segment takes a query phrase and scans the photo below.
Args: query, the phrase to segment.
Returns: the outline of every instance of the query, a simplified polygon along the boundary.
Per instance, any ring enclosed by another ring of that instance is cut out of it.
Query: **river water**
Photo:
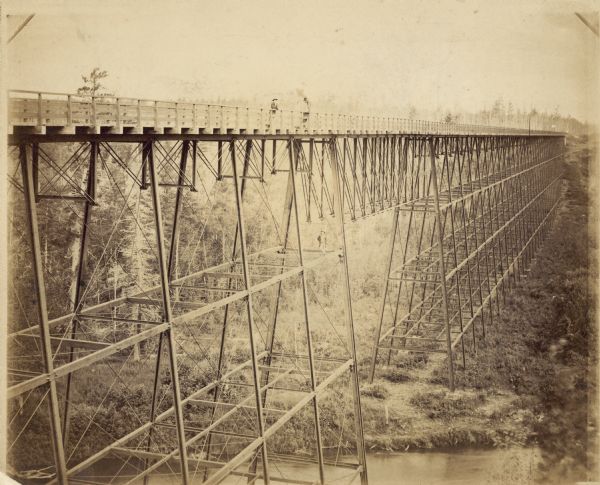
[[[530,448],[517,448],[505,450],[475,450],[471,449],[447,452],[415,452],[396,454],[370,454],[367,459],[369,483],[375,485],[390,485],[394,484],[411,485],[455,484],[468,485],[501,484],[522,485],[532,483],[535,470],[540,459],[538,450]]]
[[[540,459],[539,452],[536,448],[512,448],[505,449],[475,450],[471,449],[423,452],[388,453],[370,453],[367,457],[369,485],[500,485],[531,485]],[[318,473],[316,465],[296,465],[284,464],[271,461],[271,473],[277,476],[307,480],[318,480]],[[118,484],[126,481],[127,471],[123,469],[121,462],[110,459],[100,461],[88,471],[86,479],[104,483],[103,477],[111,477],[118,469],[125,475],[111,483]],[[346,468],[326,467],[326,483],[348,485],[348,475],[353,471]],[[151,476],[149,485],[174,485],[180,482],[166,469]],[[239,485],[247,483],[247,478],[238,476],[230,476],[223,483],[227,485]],[[190,469],[193,478],[192,483],[201,483],[202,472],[195,474],[192,465]],[[351,483],[359,484],[358,478]]]
[[[369,481],[370,485],[488,485],[526,485],[533,484],[533,476],[540,459],[539,452],[533,448],[514,448],[508,449],[475,450],[471,449],[428,452],[386,453],[368,454],[367,459]],[[279,475],[310,480],[317,478],[316,467],[281,465],[277,468],[272,462],[272,470]],[[334,469],[327,467],[326,472],[326,483],[347,484],[347,476],[350,470],[344,469]],[[225,483],[229,485],[245,483],[247,479],[238,477],[231,477]],[[360,484],[357,478],[352,484]]]
[[[472,449],[462,450],[396,453],[372,453],[367,455],[367,462],[370,485],[505,485],[526,485],[533,484],[533,477],[535,469],[540,460],[539,451],[534,448],[512,448],[508,449],[476,450]],[[305,480],[314,480],[318,478],[316,466],[278,464],[271,462],[272,474],[289,478],[301,478]],[[352,470],[326,467],[326,483],[341,484],[348,484],[348,474]],[[151,485],[171,485],[171,480],[165,477],[155,476],[150,481]],[[221,483],[229,485],[246,484],[246,477],[231,477]],[[357,477],[352,483],[356,484],[360,483]]]

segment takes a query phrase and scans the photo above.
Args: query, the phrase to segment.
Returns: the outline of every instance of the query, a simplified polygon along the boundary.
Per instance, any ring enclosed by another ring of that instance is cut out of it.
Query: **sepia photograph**
[[[600,0],[0,0],[0,485],[546,485],[600,485],[598,289],[600,66]]]

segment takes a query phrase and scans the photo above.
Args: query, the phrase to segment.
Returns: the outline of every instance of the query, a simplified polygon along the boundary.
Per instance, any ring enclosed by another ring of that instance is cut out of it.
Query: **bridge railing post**
[[[213,122],[211,114],[211,106],[209,103],[206,107],[206,128],[210,134],[214,132]]]
[[[97,114],[97,110],[96,97],[92,96],[92,126],[96,131],[99,127],[98,125]]]
[[[42,93],[38,93],[37,112],[37,124],[39,129],[41,129],[43,125],[42,103]]]
[[[262,108],[260,108],[259,117],[259,133],[263,133],[266,132],[265,126],[264,115],[264,109]]]
[[[116,128],[118,133],[121,133],[121,122],[120,103],[120,99],[117,97],[115,100],[115,120]]]
[[[136,103],[137,124],[137,129],[138,133],[143,133],[143,130],[141,116],[141,101],[139,98]]]
[[[153,103],[153,108],[154,120],[153,125],[154,123],[154,129],[157,130],[158,130],[158,126],[159,122],[158,117],[158,103],[159,102],[155,101]]]
[[[67,126],[70,127],[72,126],[72,96],[68,94],[67,99]]]

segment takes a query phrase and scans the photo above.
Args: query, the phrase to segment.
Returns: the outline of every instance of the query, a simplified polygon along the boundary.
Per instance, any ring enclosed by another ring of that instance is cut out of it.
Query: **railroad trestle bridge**
[[[166,475],[182,483],[219,483],[231,476],[253,483],[325,483],[331,480],[368,483],[362,419],[350,272],[359,259],[348,253],[347,226],[378,214],[391,225],[379,315],[374,315],[370,380],[400,352],[433,352],[446,354],[448,387],[453,390],[455,367],[495,323],[508,291],[522,278],[553,221],[560,198],[564,134],[383,118],[312,114],[307,124],[296,113],[277,112],[275,119],[261,110],[193,104],[79,98],[73,95],[11,94],[8,176],[12,198],[11,245],[14,280],[28,281],[34,297],[22,303],[15,287],[9,330],[9,406],[14,451],[39,439],[53,454],[30,464],[21,455],[12,462],[15,476],[55,483],[135,483]],[[114,413],[129,416],[129,426],[97,432],[100,411],[122,388],[145,384],[151,389],[149,402],[137,406],[126,400]],[[337,282],[342,308],[330,308],[319,296],[314,279],[326,275]],[[300,454],[281,437],[307,430]],[[74,249],[64,258],[64,232]],[[62,263],[49,264],[47,255],[63,255]],[[94,378],[102,391],[93,396]],[[52,227],[68,221],[72,227]]]

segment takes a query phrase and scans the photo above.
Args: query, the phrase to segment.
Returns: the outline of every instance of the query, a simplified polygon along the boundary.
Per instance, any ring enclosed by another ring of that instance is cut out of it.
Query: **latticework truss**
[[[12,352],[9,361],[13,463],[17,477],[63,483],[136,483],[158,475],[183,483],[219,483],[224,479],[247,482],[323,483],[327,480],[367,482],[349,289],[342,292],[346,302],[344,318],[335,322],[310,285],[311,273],[318,270],[336,275],[342,289],[348,283],[342,218],[331,218],[340,199],[335,150],[331,140],[303,141],[291,137],[285,140],[236,140],[163,142],[153,139],[137,143],[84,142],[78,145],[23,143],[16,146],[11,179],[15,193],[12,248],[26,252],[14,262],[31,261],[32,267],[20,276],[35,282],[35,295],[30,302],[16,304],[10,336]],[[19,449],[36,438],[45,427],[54,458]],[[65,247],[52,246],[59,230],[73,230],[76,252],[60,263]],[[49,211],[74,222],[72,228],[50,228],[54,221]],[[305,221],[312,217],[329,239],[320,239]],[[106,427],[108,406],[121,427]],[[63,300],[48,301],[47,294],[58,292]],[[73,277],[72,291],[64,283]],[[248,198],[254,210],[248,213]]]
[[[475,349],[477,337],[484,338],[486,325],[493,323],[494,311],[499,311],[507,292],[524,273],[552,222],[561,190],[561,157],[563,141],[559,138],[516,136],[449,137],[403,137],[400,157],[404,179],[396,182],[394,213],[386,269],[383,299],[381,303],[370,373],[371,381],[379,363],[389,363],[396,352],[439,352],[447,354],[449,387],[454,388],[454,353],[457,348],[465,363],[465,339],[471,338]]]
[[[309,134],[310,130],[264,133],[186,130],[141,130],[112,132],[20,133],[10,136],[11,230],[9,234],[12,260],[9,336],[10,459],[14,475],[23,480],[63,483],[213,483],[367,483],[345,223],[391,210],[393,226],[371,371],[398,352],[443,352],[449,355],[449,383],[452,388],[455,348],[464,354],[464,339],[483,337],[510,286],[522,276],[549,227],[560,195],[560,158],[563,136],[512,134],[470,134],[350,133]],[[336,281],[336,308],[315,289],[314,279],[323,274]]]

